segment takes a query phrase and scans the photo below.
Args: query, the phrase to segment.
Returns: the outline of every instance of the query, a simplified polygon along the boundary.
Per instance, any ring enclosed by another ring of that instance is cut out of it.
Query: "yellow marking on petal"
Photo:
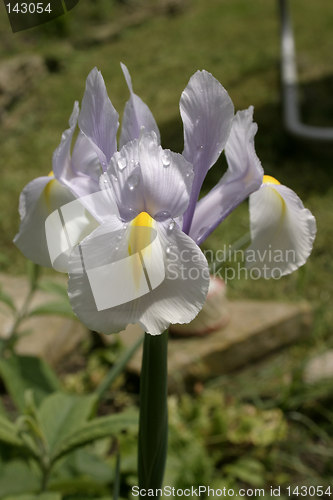
[[[131,225],[133,226],[140,227],[152,227],[154,222],[152,217],[146,212],[141,212],[136,218],[131,221]]]
[[[264,175],[263,178],[263,182],[264,184],[269,183],[273,184],[280,185],[280,182],[276,179],[273,177],[269,175]]]
[[[54,188],[54,183],[55,185],[57,181],[54,177],[53,179],[49,181],[46,185],[44,189],[44,193],[49,213],[52,211],[51,208],[51,191],[53,186]],[[50,177],[50,174],[49,175]]]
[[[50,177],[54,177],[54,173],[53,170],[51,170],[48,175]]]
[[[154,221],[150,215],[146,212],[142,212],[130,222],[131,229],[130,230],[128,250],[130,255],[136,253],[144,248],[148,246],[151,241],[151,232],[149,229],[153,227]],[[149,228],[147,230],[143,228]]]
[[[276,189],[272,188],[271,188],[275,193],[278,197],[281,203],[281,220],[282,220],[286,213],[286,203],[284,199],[281,195]],[[263,178],[263,184],[270,184],[281,185],[281,184],[278,180],[273,177],[268,175],[264,175]]]
[[[141,212],[137,217],[130,222],[130,232],[128,240],[128,249],[129,255],[133,255],[140,252],[140,258],[142,259],[141,251],[145,249],[145,258],[147,255],[147,250],[149,251],[150,244],[152,241],[153,231],[152,233],[152,228],[154,224],[154,219],[146,212]],[[137,266],[133,267],[133,274],[135,283],[138,288],[140,284],[140,279],[142,276],[142,268]]]

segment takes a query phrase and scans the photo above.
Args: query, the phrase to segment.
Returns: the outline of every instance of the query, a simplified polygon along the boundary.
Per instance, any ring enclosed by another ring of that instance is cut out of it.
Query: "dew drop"
[[[175,226],[175,222],[173,221],[171,221],[168,226],[168,231],[171,232],[174,230]]]
[[[129,177],[127,181],[128,185],[130,191],[132,191],[136,188],[139,183],[140,178],[138,174],[134,173],[132,173]]]
[[[151,152],[155,149],[156,145],[156,144],[153,140],[149,142],[148,147],[149,151]]]
[[[169,151],[163,151],[162,155],[161,157],[163,166],[167,168],[168,167],[169,167],[171,161],[170,160],[170,155]]]
[[[170,219],[171,217],[170,213],[167,211],[161,211],[157,213],[156,214],[154,217],[157,221],[165,221],[166,219]]]
[[[120,157],[118,161],[118,166],[119,170],[121,170],[125,169],[127,165],[127,161],[125,157]]]
[[[171,246],[168,245],[165,250],[166,254],[166,257],[169,258],[171,257],[172,250]]]
[[[155,144],[157,143],[157,135],[155,131],[151,131],[151,136]]]

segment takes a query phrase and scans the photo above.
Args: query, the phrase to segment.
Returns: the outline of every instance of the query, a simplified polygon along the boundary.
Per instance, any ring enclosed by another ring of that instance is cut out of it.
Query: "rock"
[[[179,381],[194,380],[204,380],[224,374],[245,366],[249,363],[262,358],[273,351],[304,337],[309,333],[312,321],[311,309],[307,303],[294,304],[271,302],[247,301],[229,302],[230,321],[225,327],[204,337],[180,338],[170,338],[168,355],[169,387],[173,390]],[[138,335],[142,334],[142,330],[138,326],[131,325],[121,334],[124,342],[128,346],[134,343]],[[133,372],[139,374],[141,365],[141,354],[139,350],[129,363],[129,369]]]
[[[204,336],[221,329],[227,324],[230,318],[226,296],[226,287],[224,281],[218,277],[210,276],[210,283],[206,300],[201,310],[194,320],[187,324],[174,324],[170,326],[169,331],[170,335],[177,337],[200,336]]]
[[[321,381],[327,379],[332,379],[333,375],[333,350],[329,350],[315,357],[308,362],[304,370],[303,374],[303,378],[305,382],[309,384],[313,384]]]
[[[46,72],[46,67],[44,63],[43,58],[37,55],[31,55],[27,56],[19,56],[2,62],[0,66],[0,121],[4,113],[11,105],[29,91],[33,84],[40,76]]]
[[[22,322],[18,330],[22,333],[28,331],[32,332],[22,336],[16,345],[16,351],[20,354],[33,355],[42,357],[54,366],[61,360],[68,355],[76,348],[79,343],[87,337],[87,329],[79,322],[74,319],[70,319],[59,316],[47,315],[43,316],[35,316],[27,319]],[[0,283],[3,290],[11,297],[18,308],[22,307],[28,292],[28,282],[26,277],[14,277],[3,274],[0,274]],[[8,336],[13,320],[7,309],[3,306],[0,311],[0,337],[4,338]],[[29,310],[30,310],[41,304],[58,300],[54,295],[41,291],[37,291],[30,305]],[[66,282],[58,278],[52,281]]]

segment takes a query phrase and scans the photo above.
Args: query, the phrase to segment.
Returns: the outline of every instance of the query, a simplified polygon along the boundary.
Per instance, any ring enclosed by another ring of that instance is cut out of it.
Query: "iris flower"
[[[180,99],[180,111],[184,127],[184,152],[180,154],[161,148],[159,131],[149,107],[134,93],[128,69],[121,65],[131,95],[124,112],[118,152],[117,145],[118,115],[108,96],[101,73],[95,68],[88,76],[81,108],[75,103],[69,124],[53,157],[53,171],[50,177],[38,178],[24,188],[20,200],[21,227],[14,242],[28,258],[42,265],[51,265],[69,274],[68,293],[75,314],[92,330],[107,333],[122,331],[129,323],[139,323],[149,334],[159,334],[172,323],[188,323],[197,315],[205,300],[209,284],[208,264],[199,246],[218,225],[250,194],[251,249],[273,248],[294,249],[295,257],[292,263],[283,263],[283,274],[289,273],[304,263],[311,251],[316,229],[313,215],[304,208],[296,194],[272,178],[265,176],[254,147],[254,137],[258,128],[253,121],[253,108],[234,114],[234,106],[226,90],[209,72],[199,70],[192,76]],[[198,201],[203,181],[209,169],[215,164],[224,148],[228,169],[214,188]],[[71,144],[78,123],[79,132],[71,155]],[[53,239],[47,238],[51,228]]]

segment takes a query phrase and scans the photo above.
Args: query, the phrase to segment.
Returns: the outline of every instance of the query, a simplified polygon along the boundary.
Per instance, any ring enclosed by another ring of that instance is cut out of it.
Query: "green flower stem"
[[[154,336],[146,333],[144,342],[140,386],[140,410],[138,456],[138,465],[139,487],[145,489],[157,489],[162,487],[167,451],[168,425],[167,398],[167,353],[168,333],[166,330],[163,334]]]

